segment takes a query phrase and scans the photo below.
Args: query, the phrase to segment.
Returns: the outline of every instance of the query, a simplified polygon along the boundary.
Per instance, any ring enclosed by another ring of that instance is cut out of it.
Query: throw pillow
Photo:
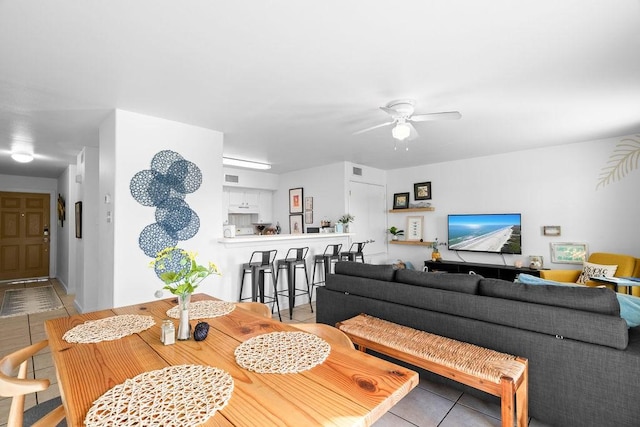
[[[582,271],[576,283],[580,284],[584,284],[588,281],[590,277],[613,277],[617,269],[618,265],[604,265],[584,262]]]
[[[640,298],[630,295],[615,293],[620,306],[620,315],[626,322],[629,327],[635,327],[640,325]],[[518,282],[532,285],[545,285],[568,286],[579,286],[570,284],[542,279],[538,277],[521,273],[517,279]]]

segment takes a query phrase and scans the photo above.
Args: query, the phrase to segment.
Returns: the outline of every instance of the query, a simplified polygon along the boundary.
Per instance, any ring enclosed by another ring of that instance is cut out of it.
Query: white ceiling
[[[225,133],[224,155],[273,163],[273,172],[278,173],[346,160],[382,169],[387,169],[640,133],[640,0],[545,0],[525,1],[499,0],[311,1],[111,0],[0,0],[0,174],[58,177],[84,145],[98,146],[98,126],[112,109],[118,108],[218,130]],[[415,98],[417,113],[459,110],[462,120],[416,123],[421,137],[409,143],[409,151],[395,150],[389,126],[354,137],[353,132],[389,120],[378,107],[398,98]],[[13,146],[21,144],[34,151],[36,160],[21,166],[8,158]]]

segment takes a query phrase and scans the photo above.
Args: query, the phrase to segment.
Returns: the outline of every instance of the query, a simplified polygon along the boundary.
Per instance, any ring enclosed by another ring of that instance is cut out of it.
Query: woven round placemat
[[[63,335],[63,339],[70,343],[93,343],[114,340],[148,329],[156,323],[151,316],[133,315],[119,315],[97,320],[88,321],[69,330]]]
[[[235,309],[235,304],[233,303],[221,301],[198,301],[189,303],[189,320],[217,317],[227,315]],[[175,319],[179,319],[179,307],[175,306],[167,311],[167,316]]]
[[[85,422],[86,427],[101,426],[193,426],[202,424],[228,403],[234,387],[233,378],[227,372],[214,367],[194,365],[178,365],[143,373],[112,388],[96,400],[86,415]]]
[[[237,347],[234,353],[238,364],[244,368],[259,373],[277,373],[281,374],[302,372],[323,363],[328,356],[331,348],[329,344],[318,336],[304,332],[273,332],[251,338]]]

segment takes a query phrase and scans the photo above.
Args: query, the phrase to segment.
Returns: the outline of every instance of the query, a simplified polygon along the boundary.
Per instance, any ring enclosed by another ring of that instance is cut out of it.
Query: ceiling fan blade
[[[402,116],[401,115],[397,110],[387,107],[379,107],[380,109],[391,116],[395,118],[398,117]]]
[[[413,140],[419,137],[419,134],[416,129],[411,123],[407,123],[410,128],[410,134],[408,138],[407,137],[407,141]]]
[[[414,115],[408,118],[409,121],[418,122],[426,121],[445,120],[457,120],[461,118],[461,114],[457,111],[451,112],[445,112],[425,114]]]
[[[394,123],[396,121],[391,121],[389,122],[388,122],[377,125],[358,131],[353,133],[353,135],[358,135],[375,129],[390,125]]]

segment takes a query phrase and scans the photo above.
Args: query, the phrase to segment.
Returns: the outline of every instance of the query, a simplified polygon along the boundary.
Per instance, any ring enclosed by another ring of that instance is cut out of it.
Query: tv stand
[[[524,273],[540,277],[540,270],[526,267],[518,268],[514,266],[495,264],[478,263],[454,261],[429,261],[424,262],[425,267],[428,267],[428,271],[437,272],[462,273],[467,274],[473,272],[487,278],[496,278],[509,281],[513,281],[519,273]]]

